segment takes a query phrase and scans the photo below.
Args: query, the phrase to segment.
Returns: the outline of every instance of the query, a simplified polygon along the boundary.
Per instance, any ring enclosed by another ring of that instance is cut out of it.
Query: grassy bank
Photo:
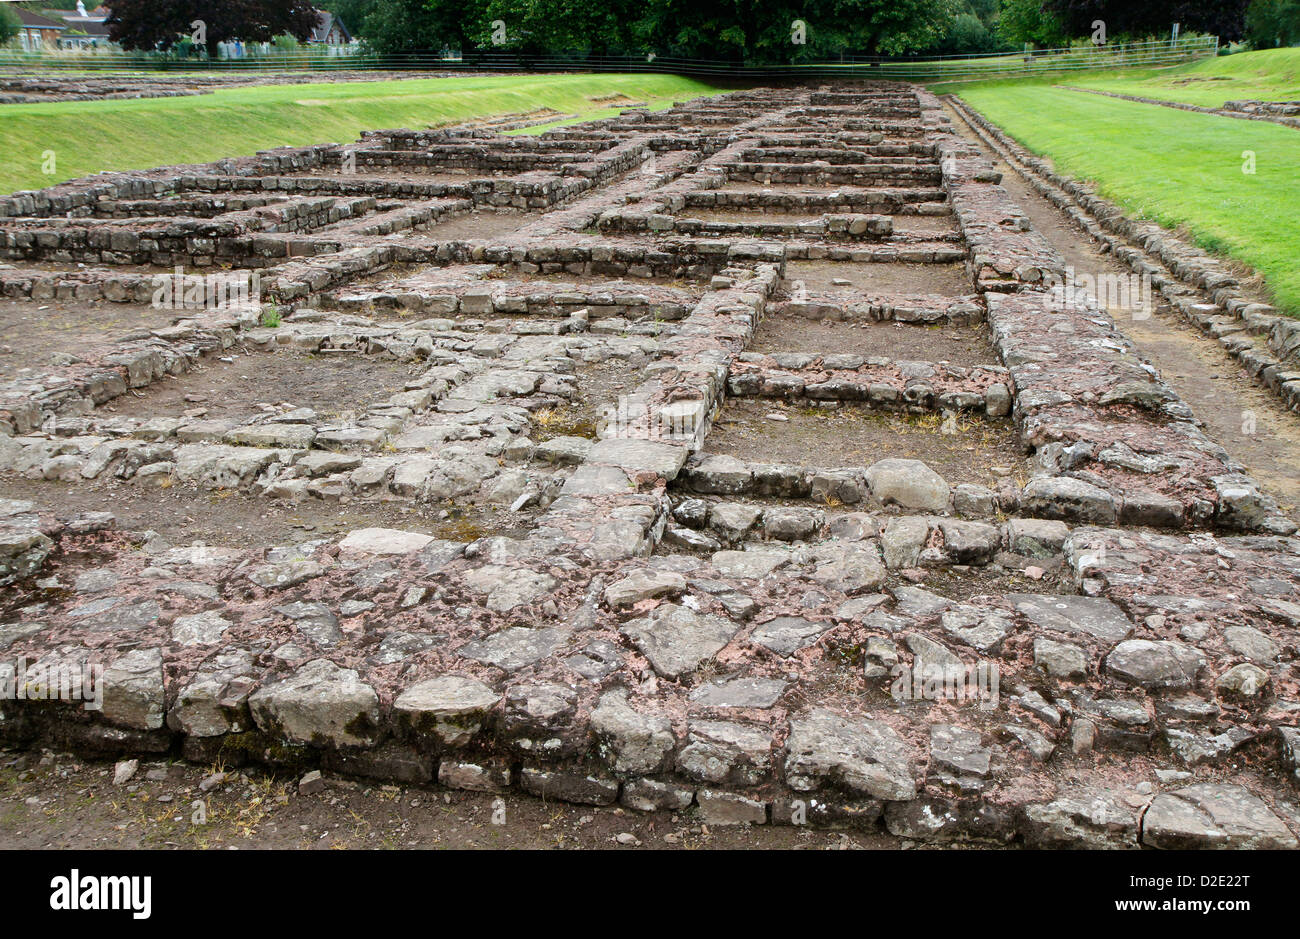
[[[1300,100],[1300,48],[1279,49],[1242,53],[1205,60],[1190,66],[1129,75],[1108,75],[1088,76],[1060,83],[1207,107],[1220,107],[1227,100],[1250,99],[1271,101]]]
[[[1026,147],[1051,159],[1060,171],[1096,183],[1101,194],[1123,206],[1128,213],[1154,220],[1169,228],[1184,226],[1204,248],[1243,262],[1263,275],[1280,308],[1300,316],[1300,227],[1294,222],[1300,213],[1300,187],[1295,186],[1296,167],[1300,165],[1300,132],[1284,126],[1188,112],[1103,97],[1029,81],[949,86],[945,89],[960,96]],[[1247,151],[1254,154],[1254,174],[1244,172]]]
[[[103,170],[125,170],[251,154],[274,146],[353,141],[362,130],[391,127],[419,128],[545,108],[582,117],[613,115],[620,103],[645,102],[653,107],[722,90],[693,79],[664,75],[513,75],[503,76],[248,87],[189,97],[8,105],[0,107],[0,192],[38,188]],[[42,172],[46,151],[53,151],[56,171],[50,176]]]

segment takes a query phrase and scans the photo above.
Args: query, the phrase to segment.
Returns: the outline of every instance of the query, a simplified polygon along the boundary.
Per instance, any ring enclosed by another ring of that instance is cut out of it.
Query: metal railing
[[[418,71],[447,73],[470,72],[587,72],[664,73],[743,81],[792,81],[824,79],[879,79],[921,81],[982,79],[1054,72],[1171,66],[1218,54],[1219,40],[1213,36],[1182,38],[1175,40],[971,55],[890,58],[849,55],[805,64],[753,66],[737,61],[680,58],[655,55],[530,54],[515,52],[477,50],[455,58],[432,55],[381,55],[359,51],[352,54],[320,54],[309,49],[254,54],[232,59],[180,58],[160,53],[136,53],[102,50],[61,50],[30,52],[0,50],[0,69],[34,73],[50,70],[76,72],[212,72],[216,73],[326,71]]]

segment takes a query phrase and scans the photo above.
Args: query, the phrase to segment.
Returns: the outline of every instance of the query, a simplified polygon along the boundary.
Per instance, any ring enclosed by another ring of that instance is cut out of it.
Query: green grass
[[[11,105],[0,106],[0,192],[41,188],[68,179],[106,170],[142,169],[169,164],[203,162],[280,146],[354,141],[362,130],[395,127],[421,128],[543,108],[581,117],[613,116],[619,107],[592,99],[615,94],[659,108],[681,100],[723,90],[697,80],[667,75],[527,75],[264,86],[221,90],[206,96]],[[57,173],[43,174],[44,152],[53,150]]]
[[[1182,111],[1066,90],[1042,83],[1004,82],[951,87],[957,94],[1029,149],[1049,157],[1061,172],[1096,182],[1101,195],[1122,205],[1131,214],[1150,218],[1169,228],[1184,227],[1201,247],[1240,261],[1262,274],[1279,308],[1300,316],[1300,188],[1295,185],[1300,159],[1300,132],[1284,126]],[[1243,151],[1254,151],[1256,174],[1243,174]]]
[[[1141,74],[1082,76],[1078,80],[1060,79],[1060,83],[1207,107],[1220,107],[1227,100],[1250,99],[1273,101],[1300,100],[1300,48],[1284,48],[1254,52],[1247,52],[1200,61],[1194,65],[1162,70],[1150,70]]]

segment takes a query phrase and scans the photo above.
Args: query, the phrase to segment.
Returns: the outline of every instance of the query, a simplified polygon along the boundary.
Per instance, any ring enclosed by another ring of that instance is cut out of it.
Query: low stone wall
[[[856,149],[827,148],[819,144],[805,146],[776,139],[769,140],[756,147],[748,147],[740,151],[740,163],[827,163],[834,166],[870,165],[874,163],[910,165],[926,161],[933,156],[933,145],[927,142],[895,143],[871,143]]]
[[[207,265],[220,259],[238,264],[254,263],[251,237],[258,234],[308,233],[349,219],[362,217],[377,207],[373,197],[344,198],[306,198],[224,214],[214,219],[178,218],[160,222],[149,219],[112,219],[90,224],[67,220],[14,220],[0,227],[0,258],[29,261],[45,260],[124,265]]]
[[[340,291],[329,301],[339,310],[394,309],[437,315],[498,316],[571,316],[583,310],[589,319],[620,317],[642,320],[677,321],[688,315],[693,302],[679,291],[629,283],[612,287],[606,283],[595,289],[578,284],[485,283],[477,280],[466,283],[444,283],[423,281],[382,289],[351,289]]]
[[[984,118],[952,98],[950,103],[985,141],[1024,169],[1028,180],[1089,235],[1106,246],[1138,274],[1151,277],[1153,286],[1192,324],[1218,338],[1226,349],[1252,374],[1281,396],[1289,408],[1300,411],[1300,322],[1281,314],[1246,291],[1222,262],[1154,224],[1130,219],[1117,206],[1099,198],[1079,182],[1055,173],[1046,162],[1031,155]],[[1263,352],[1250,336],[1263,337],[1273,355]]]
[[[1018,518],[999,524],[937,516],[889,515],[852,510],[828,511],[820,509],[730,501],[727,496],[689,497],[680,495],[673,501],[671,521],[665,531],[664,544],[676,550],[711,553],[734,547],[758,551],[773,547],[773,542],[791,544],[806,551],[816,551],[828,541],[860,542],[864,539],[878,539],[887,570],[900,570],[971,565],[980,567],[1003,562],[1023,566],[1034,557],[1045,562],[1060,552],[1071,531],[1064,522]],[[961,514],[991,516],[973,485],[957,495]]]
[[[972,247],[971,273],[984,289],[994,344],[1015,385],[1015,420],[1023,443],[1033,450],[1038,474],[1024,487],[1019,508],[1024,514],[1102,525],[1125,524],[1169,527],[1216,525],[1226,528],[1291,534],[1298,528],[1225,451],[1210,442],[1192,420],[1190,408],[1139,358],[1094,297],[1077,288],[1034,286],[1064,282],[1064,264],[1055,250],[1011,206],[987,164],[952,134],[938,143],[954,210]],[[994,234],[1007,219],[1019,219],[999,240]],[[922,92],[921,99],[938,107],[938,100]]]
[[[885,297],[874,299],[854,299],[829,295],[811,294],[804,299],[786,301],[775,304],[774,310],[779,313],[815,320],[890,322],[933,325],[942,324],[966,326],[982,322],[987,318],[979,295],[954,298],[942,296],[902,297]]]
[[[966,367],[847,354],[816,355],[793,353],[760,354],[744,353],[733,362],[727,388],[732,396],[775,398],[791,402],[831,401],[860,403],[870,407],[915,413],[977,411],[995,418],[1011,414],[1012,395],[1003,380],[1007,370],[999,366]]]
[[[733,457],[700,452],[683,465],[678,489],[697,494],[807,500],[826,505],[862,506],[870,510],[905,514],[920,511],[946,515],[957,514],[970,517],[990,517],[1000,511],[1015,512],[1020,508],[1019,491],[1009,478],[997,493],[987,487],[970,484],[951,485],[925,463],[916,460],[888,458],[866,467],[824,467],[793,464],[743,461]]]
[[[1063,86],[1073,91],[1088,93],[1181,110],[1243,119],[1269,121],[1287,126],[1300,128],[1300,119],[1291,116],[1300,114],[1300,103],[1273,103],[1253,101],[1227,101],[1222,108],[1207,107],[1186,103],[1125,94],[1097,89]]]
[[[796,193],[753,191],[694,191],[685,194],[685,208],[741,209],[780,212],[824,212],[840,214],[853,213],[888,215],[950,215],[944,191],[935,188],[899,189],[844,190],[821,193]]]
[[[606,212],[600,216],[601,230],[624,231],[674,232],[695,235],[738,235],[754,237],[823,237],[839,240],[874,240],[884,238],[893,233],[892,219],[888,216],[863,214],[824,215],[818,220],[791,222],[774,219],[751,222],[716,221],[659,214]]]
[[[932,186],[940,181],[940,173],[934,165],[897,163],[835,165],[811,163],[785,163],[741,162],[728,167],[728,180],[733,181],[820,186],[839,184],[864,186],[907,187]]]

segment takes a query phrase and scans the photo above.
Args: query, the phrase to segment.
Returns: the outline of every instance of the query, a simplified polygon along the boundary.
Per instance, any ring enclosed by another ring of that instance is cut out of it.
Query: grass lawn
[[[1300,155],[1300,132],[1284,126],[1182,111],[1071,91],[1043,83],[1009,82],[946,86],[954,92],[1028,148],[1051,159],[1059,171],[1097,183],[1100,194],[1122,205],[1129,213],[1154,220],[1169,228],[1184,226],[1201,247],[1237,260],[1262,273],[1278,307],[1300,316],[1300,187],[1296,186]],[[1255,175],[1243,173],[1243,151],[1255,152]]]
[[[1058,79],[1060,83],[1207,107],[1218,107],[1228,100],[1249,99],[1275,101],[1300,99],[1300,48],[1279,49],[1240,53],[1201,61],[1193,65],[1122,76],[1107,75],[1081,76],[1076,80]]]
[[[421,128],[543,108],[586,118],[618,114],[617,102],[592,100],[622,94],[624,104],[643,101],[653,108],[724,90],[693,79],[667,75],[610,75],[556,74],[427,79],[403,81],[322,83],[235,88],[189,97],[30,104],[0,106],[0,192],[38,188],[104,170],[142,169],[161,165],[207,161],[279,146],[354,141],[362,130],[395,127]],[[54,152],[57,172],[51,176],[41,173],[45,150]]]

